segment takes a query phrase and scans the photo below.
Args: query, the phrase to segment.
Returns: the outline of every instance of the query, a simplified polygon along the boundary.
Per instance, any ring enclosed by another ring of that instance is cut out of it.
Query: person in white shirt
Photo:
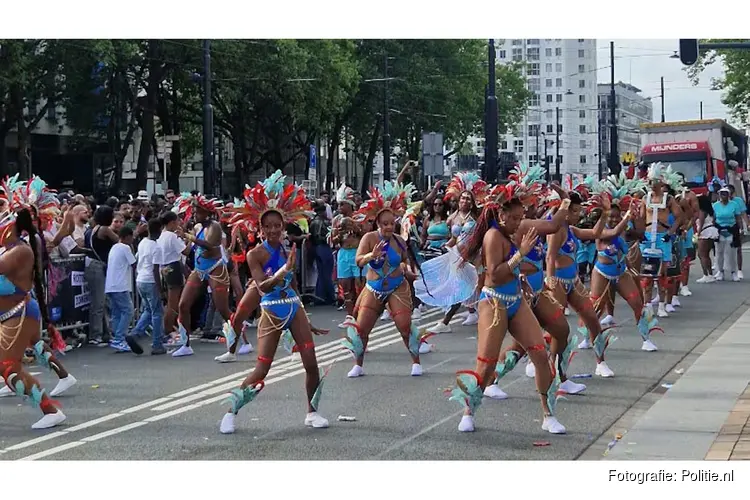
[[[177,319],[179,302],[185,282],[185,273],[183,263],[184,253],[186,249],[186,245],[176,232],[181,231],[178,215],[170,211],[161,216],[162,230],[157,242],[159,250],[154,264],[159,264],[162,277],[167,289],[167,309],[164,315],[164,331],[169,333],[177,330]]]
[[[146,327],[152,325],[152,340],[151,355],[167,354],[162,342],[162,332],[163,310],[161,298],[161,280],[159,263],[161,256],[157,241],[162,231],[162,224],[160,219],[154,218],[148,222],[148,238],[143,239],[138,246],[137,255],[136,278],[136,287],[141,300],[142,310],[139,320],[130,334],[125,340],[133,352],[140,355],[143,351],[135,337],[146,335]]]
[[[119,237],[119,242],[114,245],[109,252],[105,283],[105,292],[110,304],[110,313],[113,332],[113,337],[109,346],[120,352],[126,352],[130,351],[125,338],[134,313],[133,302],[131,295],[132,289],[132,268],[136,261],[131,249],[133,238],[133,233],[131,229],[123,226],[120,230]]]

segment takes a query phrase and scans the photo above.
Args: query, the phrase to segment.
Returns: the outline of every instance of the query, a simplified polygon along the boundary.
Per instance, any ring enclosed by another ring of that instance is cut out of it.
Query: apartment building
[[[620,159],[624,153],[632,153],[638,156],[640,145],[640,124],[653,122],[653,105],[651,99],[641,95],[641,89],[627,83],[617,82],[615,86],[615,103],[618,146],[618,155]],[[610,146],[611,111],[610,104],[610,95],[611,89],[610,84],[598,84],[598,99],[600,110],[601,133],[600,137],[602,156],[605,160],[609,157]]]

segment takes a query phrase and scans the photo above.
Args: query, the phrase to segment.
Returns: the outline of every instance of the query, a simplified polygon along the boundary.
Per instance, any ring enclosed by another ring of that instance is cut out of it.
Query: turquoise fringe
[[[496,376],[495,379],[495,384],[497,384],[500,379],[513,370],[517,363],[520,358],[520,354],[515,351],[511,350],[507,352],[504,360],[497,363],[495,369]]]
[[[223,326],[222,332],[226,340],[227,349],[234,344],[237,338],[237,335],[230,321],[226,321]]]
[[[409,352],[414,356],[419,356],[419,348],[421,343],[421,339],[419,331],[416,325],[412,321],[409,339]]]
[[[254,400],[263,387],[262,383],[252,387],[248,387],[244,389],[239,388],[231,391],[230,396],[225,402],[231,404],[232,412],[236,415],[242,407]]]
[[[559,371],[556,369],[553,370],[554,375],[549,388],[547,392],[547,403],[550,415],[554,416],[556,407],[557,399],[557,393],[559,389],[561,382]],[[554,360],[556,366],[558,365],[559,357]]]
[[[578,345],[580,341],[580,338],[577,332],[572,332],[568,340],[566,348],[561,355],[561,359],[559,365],[557,365],[562,373],[562,374],[566,374],[571,361],[575,354]]]
[[[355,320],[349,316],[344,322],[347,326],[347,337],[341,341],[343,347],[351,352],[355,359],[359,359],[364,353],[364,345],[360,337],[357,329]]]
[[[448,401],[459,401],[464,407],[469,409],[470,414],[474,415],[479,406],[481,405],[483,397],[483,392],[475,376],[468,374],[462,373],[457,376],[458,386],[451,391],[451,395]],[[465,390],[461,387],[462,385],[467,389]]]

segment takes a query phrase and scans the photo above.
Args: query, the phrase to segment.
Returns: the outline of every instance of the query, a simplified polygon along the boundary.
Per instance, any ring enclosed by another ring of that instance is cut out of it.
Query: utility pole
[[[498,139],[498,107],[496,95],[496,63],[495,44],[494,39],[490,39],[488,45],[488,84],[486,100],[485,135],[485,163],[484,180],[490,184],[494,184],[497,179],[497,172],[498,168],[497,161]]]
[[[703,101],[700,101],[700,119],[703,120]]]
[[[389,119],[388,70],[388,57],[386,52],[384,59],[384,105],[383,116],[384,120],[383,129],[383,180],[390,180],[390,153],[391,149],[390,140]]]
[[[214,184],[214,134],[211,79],[211,65],[210,40],[203,40],[203,58],[204,66],[203,83],[204,87],[203,110],[203,190],[204,194],[213,194]]]
[[[598,103],[597,112],[597,125],[598,123],[597,131],[598,153],[598,167],[597,165],[598,172],[598,176],[599,180],[602,180],[604,176],[603,173],[602,143],[601,137],[602,131],[602,120],[601,107]]]
[[[664,77],[661,77],[661,122],[664,123],[665,121],[665,112],[664,91]]]
[[[615,74],[614,42],[610,42],[610,66],[611,72],[610,95],[610,152],[608,165],[610,174],[619,174],[618,133],[617,134],[616,111]]]
[[[560,110],[559,105],[556,108],[556,116],[555,155],[555,180],[559,182],[561,181],[560,168]]]
[[[548,184],[550,181],[550,176],[548,156],[547,149],[548,144],[548,140],[545,133],[541,133],[544,139],[544,157],[545,179]]]
[[[536,133],[536,160],[537,164],[540,164],[539,157],[540,150],[539,149],[539,131],[537,128]]]

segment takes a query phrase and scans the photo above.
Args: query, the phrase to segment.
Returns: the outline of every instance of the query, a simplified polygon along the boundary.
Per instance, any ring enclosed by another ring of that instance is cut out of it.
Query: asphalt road
[[[476,418],[477,431],[471,435],[457,432],[461,408],[443,393],[454,384],[456,370],[474,368],[476,327],[453,326],[453,332],[435,337],[436,351],[423,356],[424,377],[409,377],[411,362],[391,322],[379,322],[365,366],[367,376],[355,380],[345,378],[352,362],[338,347],[339,331],[336,327],[344,314],[329,308],[310,308],[314,325],[333,329],[328,338],[318,338],[318,356],[322,366],[337,360],[327,380],[320,411],[331,421],[330,429],[306,429],[302,366],[279,352],[263,393],[239,413],[235,435],[221,435],[217,428],[225,409],[226,392],[238,384],[255,363],[254,355],[241,357],[238,363],[219,365],[212,358],[223,352],[223,345],[195,343],[196,354],[188,358],[155,357],[113,353],[107,348],[86,348],[69,353],[61,360],[80,383],[59,399],[68,418],[63,426],[45,431],[32,431],[30,427],[39,417],[36,411],[16,398],[0,399],[0,459],[107,460],[355,459],[432,460],[453,459],[534,460],[575,459],[687,353],[750,297],[750,282],[692,285],[693,297],[683,299],[683,308],[661,323],[666,333],[653,338],[661,351],[645,354],[626,305],[617,303],[618,339],[608,350],[608,365],[617,373],[614,379],[589,378],[581,381],[589,386],[584,395],[569,396],[558,404],[558,418],[569,430],[566,436],[553,436],[541,430],[541,414],[533,380],[525,377],[523,363],[502,381],[509,400],[484,402]],[[574,359],[569,373],[593,373],[595,365],[592,351],[584,351]],[[41,368],[34,367],[45,387],[52,388],[57,380]],[[433,310],[421,323],[432,324],[442,313]],[[354,422],[336,421],[339,415],[356,417]],[[548,442],[550,446],[534,447],[536,441]]]

